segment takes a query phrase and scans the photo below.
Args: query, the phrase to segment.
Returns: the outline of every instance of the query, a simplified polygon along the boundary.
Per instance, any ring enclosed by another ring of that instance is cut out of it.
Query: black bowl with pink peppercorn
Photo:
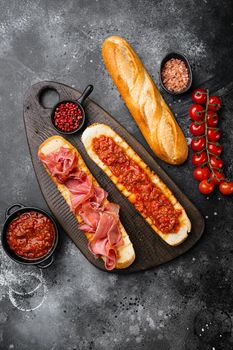
[[[51,116],[51,121],[54,127],[58,132],[62,134],[69,135],[74,134],[81,130],[84,125],[86,117],[85,111],[83,105],[86,98],[90,95],[93,90],[93,85],[88,85],[78,100],[63,100],[56,104],[52,111]]]
[[[166,55],[163,59],[160,66],[160,81],[161,85],[166,92],[173,95],[179,95],[184,93],[188,91],[192,84],[192,72],[191,67],[187,58],[183,54],[176,52],[171,52]]]

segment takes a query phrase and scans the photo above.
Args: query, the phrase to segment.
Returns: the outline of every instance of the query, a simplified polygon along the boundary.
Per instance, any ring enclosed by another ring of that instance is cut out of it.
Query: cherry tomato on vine
[[[194,154],[192,157],[192,161],[193,165],[198,166],[199,166],[207,162],[208,160],[207,153],[204,151],[199,154]]]
[[[202,180],[199,185],[199,189],[202,194],[207,194],[211,193],[214,189],[215,186],[213,182],[208,180]]]
[[[207,133],[209,141],[214,142],[218,141],[220,139],[221,135],[221,133],[219,129],[208,129]]]
[[[201,105],[195,104],[193,105],[189,108],[189,115],[192,120],[197,121],[201,121],[203,120],[205,115],[205,111],[204,109]]]
[[[207,125],[210,127],[216,127],[218,125],[219,121],[219,117],[214,111],[210,110],[207,113]]]
[[[210,96],[209,100],[209,104],[208,109],[213,111],[217,111],[221,108],[222,104],[222,103],[219,97],[217,96]]]
[[[219,185],[222,181],[223,180],[225,179],[225,175],[224,173],[219,171],[216,169],[214,169],[214,174],[213,171],[210,175],[210,178],[213,182],[215,185]]]
[[[222,181],[219,187],[220,192],[225,195],[231,195],[233,192],[233,181],[229,182],[224,181],[223,183]]]
[[[212,143],[208,143],[208,150],[209,152],[214,154],[218,156],[222,153],[223,148],[220,144],[216,143],[210,144]]]
[[[207,91],[204,89],[199,88],[195,90],[194,90],[192,94],[192,99],[194,103],[201,104],[201,105],[206,103],[207,97]]]
[[[208,167],[206,166],[202,167],[198,167],[194,169],[193,174],[196,180],[201,181],[209,178],[210,174],[210,171]]]
[[[191,123],[190,127],[190,131],[192,135],[196,136],[200,136],[204,134],[205,134],[205,124],[203,123],[198,123],[195,122]]]
[[[193,138],[191,142],[191,147],[193,151],[197,152],[203,150],[205,148],[206,142],[205,137],[202,137],[198,138]]]
[[[210,163],[212,167],[217,168],[222,168],[223,164],[223,160],[219,158],[219,159],[215,156],[212,155],[210,158]]]

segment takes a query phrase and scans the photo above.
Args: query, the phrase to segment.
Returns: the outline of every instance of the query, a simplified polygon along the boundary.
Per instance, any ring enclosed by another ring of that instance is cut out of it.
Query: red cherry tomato
[[[210,96],[209,100],[209,104],[208,109],[213,111],[217,111],[221,108],[222,104],[220,98],[217,96]]]
[[[193,171],[194,176],[196,180],[201,181],[209,178],[210,172],[209,168],[206,166],[202,167],[198,167],[194,169],[196,170]]]
[[[201,121],[203,120],[205,115],[205,111],[203,107],[201,105],[195,104],[193,105],[189,108],[189,114],[191,119],[195,121]]]
[[[212,155],[210,158],[210,165],[211,163],[212,167],[217,168],[222,168],[223,164],[223,160],[219,158],[219,159],[215,156]]]
[[[195,90],[194,90],[192,94],[192,99],[194,103],[201,104],[201,105],[206,103],[207,97],[207,91],[203,89],[199,88]]]
[[[203,123],[198,123],[195,122],[191,123],[190,127],[190,131],[192,135],[196,136],[200,136],[204,134],[205,134],[205,124]]]
[[[221,183],[219,187],[220,192],[225,195],[231,195],[233,192],[233,181],[229,182],[224,182],[226,181],[222,182]]]
[[[203,150],[206,144],[206,142],[205,137],[201,137],[196,139],[194,139],[196,138],[192,139],[191,143],[191,147],[193,151],[197,152]]]
[[[221,133],[219,129],[208,129],[207,133],[208,137],[208,140],[212,142],[215,142],[219,140],[221,136]]]
[[[216,127],[218,125],[219,121],[219,117],[214,111],[210,110],[207,113],[207,125],[210,127]]]
[[[198,156],[198,154],[194,154],[192,157],[192,161],[193,165],[198,166],[199,166],[207,162],[208,160],[208,159],[207,155],[205,151],[201,152]]]
[[[201,193],[206,194],[207,194],[211,193],[214,189],[215,186],[213,182],[208,180],[202,180],[199,185],[199,189]]]
[[[218,156],[222,153],[223,148],[220,144],[216,143],[212,144],[210,143],[209,142],[208,147],[209,152],[210,152]]]
[[[210,178],[213,182],[215,185],[219,185],[225,177],[225,174],[224,173],[214,169],[214,173],[212,173],[210,174]]]

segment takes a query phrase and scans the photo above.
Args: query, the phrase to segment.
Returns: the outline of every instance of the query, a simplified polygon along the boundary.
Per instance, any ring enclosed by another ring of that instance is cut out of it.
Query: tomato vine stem
[[[209,151],[208,146],[208,144],[211,143],[208,139],[208,129],[217,129],[219,128],[214,128],[208,127],[207,122],[208,113],[209,101],[209,91],[207,88],[207,94],[206,92],[207,97],[205,111],[204,124],[205,122],[205,137],[206,143],[205,150],[207,155],[208,161],[207,163],[209,167],[211,172],[213,175],[212,179],[214,178],[219,182],[223,180],[223,179],[220,180],[216,175],[214,171],[214,169],[218,169],[214,167],[213,167],[211,163],[210,156],[213,154]]]

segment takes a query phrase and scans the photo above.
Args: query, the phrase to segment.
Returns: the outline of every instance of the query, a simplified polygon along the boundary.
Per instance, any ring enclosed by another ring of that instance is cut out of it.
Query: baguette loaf
[[[168,163],[177,165],[182,163],[187,159],[188,153],[188,146],[185,138],[171,111],[137,55],[132,48],[123,38],[117,36],[113,36],[106,39],[103,44],[102,51],[102,55],[107,69],[118,89],[129,110],[149,145],[158,157]]]
[[[77,156],[78,160],[78,168],[84,171],[92,181],[93,185],[99,186],[99,185],[87,167],[84,161],[78,151],[66,140],[62,137],[56,135],[49,138],[42,143],[39,148],[38,152],[38,156],[42,155],[40,154],[46,155],[57,150],[62,147],[74,150]],[[119,228],[124,244],[118,247],[117,250],[118,256],[116,266],[117,269],[122,269],[126,268],[132,264],[135,259],[135,254],[133,246],[130,240],[128,235],[120,221],[119,222]],[[66,186],[62,184],[57,181],[56,177],[52,176],[46,167],[46,170],[56,185],[61,194],[69,206],[72,211],[72,208],[70,198],[70,192]],[[91,241],[93,234],[89,233],[85,233],[88,240]],[[82,223],[82,218],[78,215],[75,216],[79,224]],[[105,199],[106,203],[109,200]],[[101,258],[105,261],[104,257]]]
[[[93,140],[103,135],[112,138],[116,144],[120,146],[129,158],[136,162],[147,174],[151,182],[159,188],[170,202],[175,210],[180,210],[181,214],[179,216],[179,231],[174,233],[173,232],[165,233],[161,232],[152,222],[151,218],[141,213],[140,213],[156,233],[169,245],[174,246],[181,244],[188,236],[188,233],[191,229],[191,223],[184,209],[167,187],[155,173],[149,169],[149,168],[128,144],[115,132],[108,126],[103,124],[93,124],[85,129],[82,135],[82,141],[89,156],[111,179],[116,186],[129,201],[133,204],[135,203],[135,194],[128,191],[125,187],[113,173],[109,167],[99,158],[93,147]]]

